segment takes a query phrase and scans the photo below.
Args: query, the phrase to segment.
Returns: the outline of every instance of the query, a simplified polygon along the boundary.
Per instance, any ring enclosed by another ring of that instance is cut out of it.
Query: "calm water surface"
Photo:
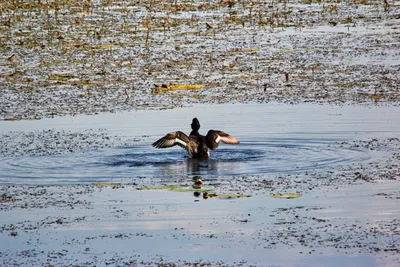
[[[370,229],[388,231],[400,214],[397,199],[384,197],[382,193],[392,196],[398,192],[398,181],[385,181],[378,183],[343,184],[338,188],[322,187],[304,192],[302,197],[290,200],[270,198],[267,190],[249,198],[227,200],[194,198],[191,193],[137,190],[133,185],[116,189],[91,187],[92,193],[79,195],[79,200],[91,203],[88,209],[78,203],[71,209],[50,206],[46,208],[19,208],[2,211],[0,225],[43,225],[39,230],[19,231],[16,237],[10,235],[9,231],[0,231],[0,255],[5,262],[23,266],[46,262],[54,266],[75,263],[91,263],[102,266],[113,258],[129,259],[136,263],[148,260],[157,262],[163,259],[174,261],[220,261],[235,266],[243,260],[246,266],[398,266],[400,259],[394,254],[370,253],[369,246],[383,247],[396,241],[397,235],[370,236]],[[199,175],[206,181],[222,178],[228,181],[232,176],[257,175],[273,177],[281,174],[302,173],[318,170],[334,170],[340,166],[362,164],[386,155],[387,152],[353,147],[339,143],[400,136],[400,109],[395,107],[332,106],[309,104],[291,105],[275,104],[199,106],[157,111],[140,111],[73,117],[65,117],[35,121],[0,122],[0,132],[19,131],[28,132],[51,129],[77,132],[88,129],[105,129],[111,135],[141,140],[128,145],[59,155],[2,157],[0,161],[0,184],[79,184],[94,181],[141,181],[165,182],[182,179],[189,182],[194,175]],[[159,150],[151,147],[151,143],[167,133],[176,130],[188,132],[193,116],[200,119],[203,134],[209,129],[222,129],[242,141],[238,146],[223,145],[213,153],[211,159],[200,161],[188,159],[181,147]],[[56,195],[48,194],[49,199],[34,200],[46,203],[73,190],[78,191],[85,187],[60,187],[43,188]],[[340,244],[366,244],[365,248],[336,249],[331,243],[335,240]],[[308,239],[308,246],[301,244],[296,237],[286,234],[294,232]],[[60,218],[70,223],[45,225]],[[311,218],[319,218],[326,221],[320,223]],[[35,192],[42,188],[31,187]]]
[[[46,129],[77,131],[88,129],[104,129],[112,135],[124,136],[132,139],[138,137],[142,140],[127,146],[106,148],[98,150],[87,149],[77,153],[66,153],[59,155],[3,157],[0,163],[0,182],[5,183],[40,184],[77,183],[106,180],[129,181],[133,178],[141,177],[166,179],[200,175],[205,178],[212,179],[222,176],[293,173],[333,167],[338,165],[365,161],[382,154],[347,146],[341,147],[338,142],[376,138],[394,137],[400,135],[400,124],[397,119],[400,115],[400,109],[395,107],[365,107],[333,106],[309,104],[292,105],[278,104],[230,104],[211,106],[200,105],[194,107],[169,110],[123,112],[115,114],[103,114],[90,116],[64,117],[34,121],[0,122],[0,132],[17,131],[29,132]],[[178,147],[166,149],[156,149],[151,146],[152,142],[169,132],[179,130],[189,133],[191,120],[195,116],[201,121],[201,132],[205,134],[210,129],[218,129],[226,131],[240,140],[241,144],[236,146],[222,145],[212,153],[211,159],[202,161],[188,159],[184,150]]]

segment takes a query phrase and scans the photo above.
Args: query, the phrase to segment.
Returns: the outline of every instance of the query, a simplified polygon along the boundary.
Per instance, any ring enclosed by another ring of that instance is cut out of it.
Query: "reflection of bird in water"
[[[177,131],[169,133],[167,135],[153,143],[152,145],[157,148],[166,148],[178,145],[186,149],[190,155],[194,158],[209,158],[210,155],[209,150],[213,150],[217,148],[221,142],[228,144],[239,144],[239,141],[234,137],[222,131],[218,130],[209,130],[206,136],[201,135],[198,131],[200,128],[200,124],[197,118],[194,118],[191,125],[192,130],[189,136],[184,133],[180,131]]]

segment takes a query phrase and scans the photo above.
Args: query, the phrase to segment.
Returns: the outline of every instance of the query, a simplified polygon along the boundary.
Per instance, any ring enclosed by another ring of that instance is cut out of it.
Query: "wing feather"
[[[159,148],[165,148],[172,147],[176,145],[186,148],[188,144],[190,139],[187,135],[180,131],[175,131],[177,132],[173,132],[169,133],[152,144],[154,147]]]
[[[234,137],[222,131],[218,131],[218,136],[219,134],[220,139],[223,143],[230,144],[239,144],[240,142]]]
[[[218,147],[221,141],[222,142],[228,144],[239,144],[240,142],[234,137],[230,135],[229,134],[219,130],[210,130],[207,134],[206,138],[207,140],[207,145],[212,149],[214,149]]]

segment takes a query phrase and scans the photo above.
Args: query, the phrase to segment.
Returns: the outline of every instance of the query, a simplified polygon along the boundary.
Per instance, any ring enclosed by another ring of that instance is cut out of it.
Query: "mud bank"
[[[296,2],[200,1],[143,1],[117,3],[93,1],[83,5],[79,1],[57,2],[52,3],[1,3],[0,48],[0,118],[9,120],[32,119],[66,115],[87,114],[137,109],[156,109],[189,106],[195,103],[282,102],[366,103],[371,104],[378,102],[398,104],[400,97],[399,64],[400,60],[399,25],[400,10],[398,1],[370,1],[314,3],[310,1]],[[201,85],[202,89],[164,92],[155,89],[154,84],[175,84]]]

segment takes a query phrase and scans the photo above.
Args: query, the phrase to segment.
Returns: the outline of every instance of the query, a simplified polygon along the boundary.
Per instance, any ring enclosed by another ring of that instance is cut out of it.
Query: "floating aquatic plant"
[[[296,193],[279,193],[275,194],[269,196],[273,198],[288,199],[292,199],[297,198],[302,196],[302,194]]]
[[[156,90],[166,91],[181,90],[187,90],[200,89],[204,87],[203,85],[185,84],[166,84],[158,85],[156,84],[154,85]]]
[[[245,198],[250,197],[253,195],[246,194],[242,194],[238,193],[240,194],[218,194],[216,197],[223,199],[228,199],[241,198]]]
[[[231,193],[225,194],[219,194],[204,192],[203,194],[203,198],[205,199],[212,198],[229,199],[243,198],[247,197],[251,197],[251,195],[247,194],[234,193],[230,194]]]

